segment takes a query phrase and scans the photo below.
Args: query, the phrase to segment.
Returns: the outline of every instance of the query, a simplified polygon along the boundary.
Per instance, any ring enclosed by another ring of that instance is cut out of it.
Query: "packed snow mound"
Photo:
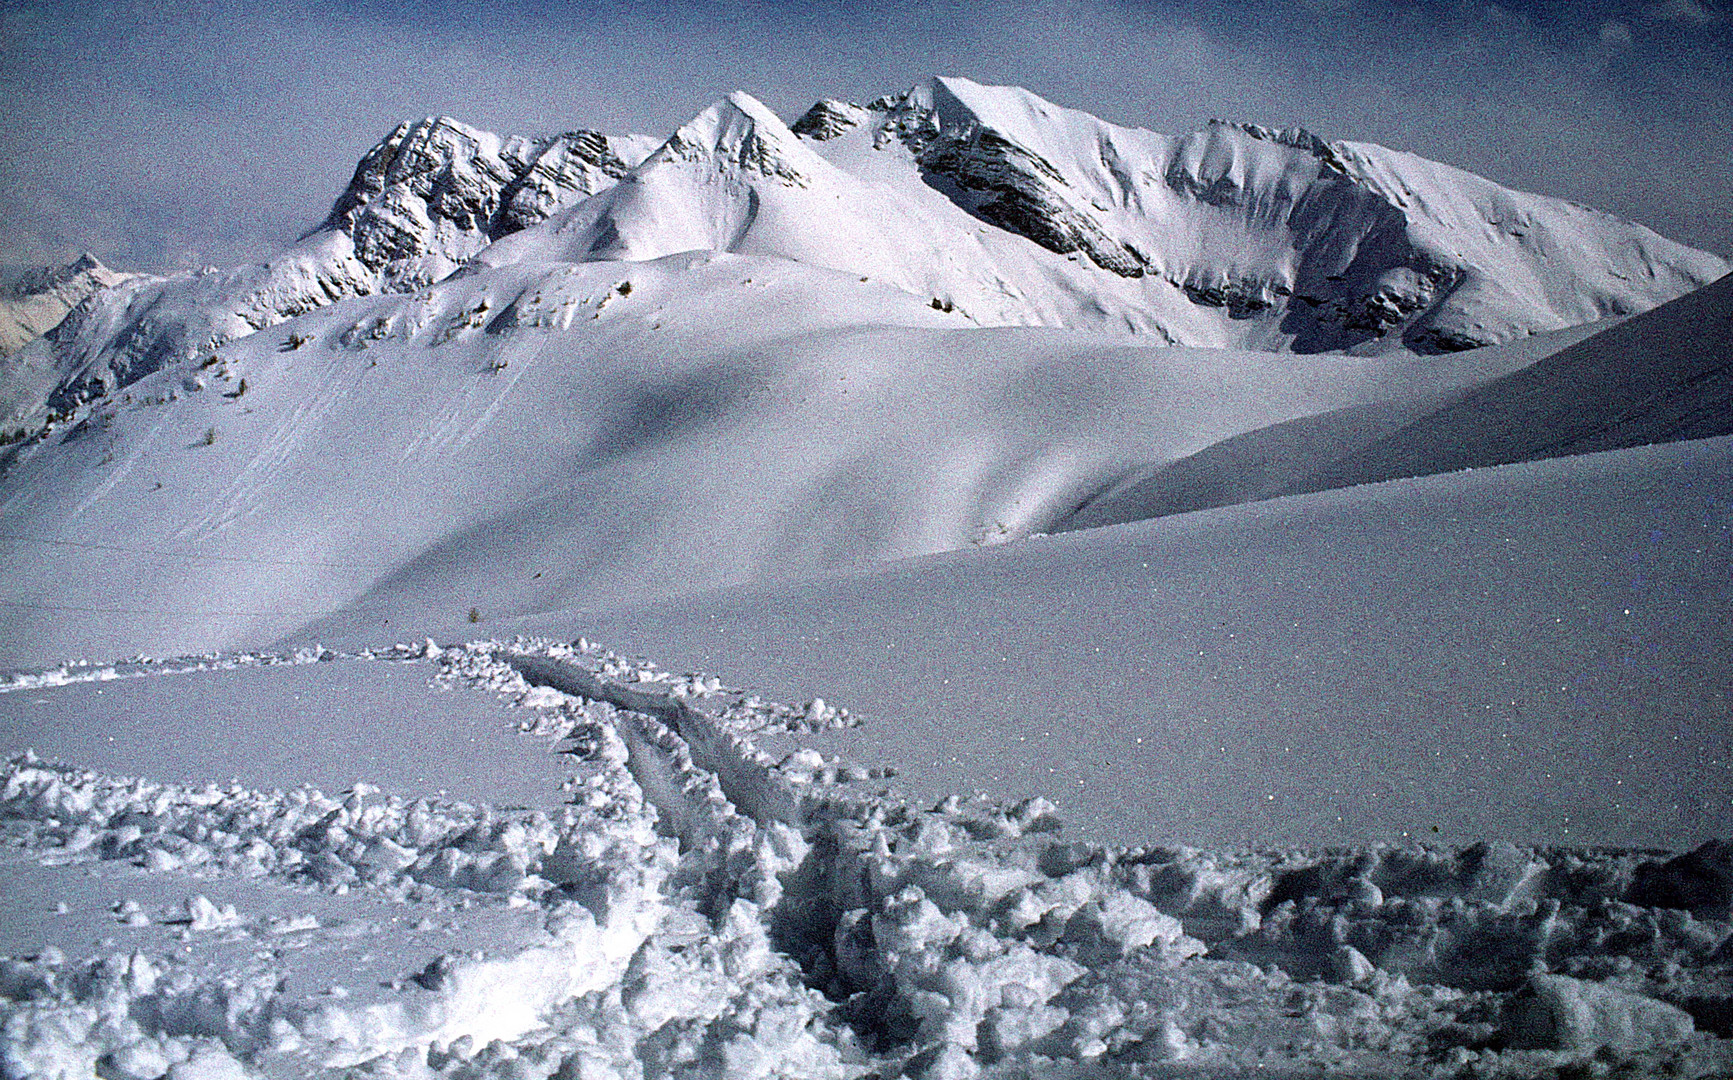
[[[8,399],[13,419],[32,421],[66,416],[82,403],[127,386],[171,363],[208,356],[223,344],[347,297],[387,292],[409,292],[443,278],[496,239],[609,186],[652,148],[651,140],[579,131],[544,137],[498,136],[443,117],[401,125],[362,159],[351,182],[321,226],[267,262],[223,271],[213,267],[163,278],[139,277],[98,297],[19,357],[16,363],[53,374],[48,392]]]
[[[928,185],[978,220],[1109,275],[1078,274],[1062,260],[1008,261],[1001,267],[1019,291],[1035,297],[1074,289],[1089,300],[1062,308],[1064,325],[1161,330],[1185,345],[1252,344],[1311,352],[1343,349],[1453,351],[1646,309],[1724,275],[1725,260],[1669,241],[1642,227],[1554,199],[1509,190],[1467,172],[1369,144],[1327,142],[1307,132],[1222,123],[1180,139],[1113,125],[1018,89],[941,77],[863,106],[823,101],[793,127],[845,168],[906,189]]]
[[[437,663],[441,680],[496,689],[524,711],[523,731],[560,740],[584,773],[564,782],[571,799],[554,813],[383,792],[364,782],[338,795],[110,776],[17,754],[0,769],[0,832],[12,853],[9,869],[51,908],[0,962],[0,1059],[10,1076],[407,1076],[478,1080],[566,1077],[923,1077],[1344,1075],[1512,1078],[1593,1073],[1713,1078],[1731,1067],[1725,883],[1733,869],[1724,843],[1680,855],[1478,843],[1464,847],[1384,846],[1352,851],[1223,851],[1067,840],[1055,806],[1043,799],[910,801],[885,784],[886,774],[802,748],[776,757],[762,746],[837,715],[821,702],[779,706],[697,674],[673,676],[588,643],[525,639],[391,650],[352,661]],[[84,935],[62,926],[95,895],[118,896]],[[389,904],[389,930],[364,917]]]

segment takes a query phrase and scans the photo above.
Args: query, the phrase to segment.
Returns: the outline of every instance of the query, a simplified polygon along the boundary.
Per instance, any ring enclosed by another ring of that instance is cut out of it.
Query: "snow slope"
[[[912,560],[836,578],[506,621],[502,630],[608,639],[621,649],[796,700],[815,695],[847,705],[867,723],[822,745],[868,765],[898,765],[908,788],[931,800],[955,791],[1050,798],[1084,838],[1227,846],[1267,843],[1361,845],[1413,838],[1685,847],[1733,830],[1733,764],[1724,720],[1733,704],[1733,632],[1724,616],[1733,597],[1733,439],[1719,438],[1331,491]],[[317,628],[324,641],[375,640],[355,613]]]
[[[1402,361],[1176,349],[1123,344],[1066,331],[975,327],[890,287],[780,259],[696,253],[637,263],[523,263],[457,276],[412,296],[353,297],[224,347],[208,363],[171,366],[111,397],[77,424],[13,450],[0,493],[0,552],[6,583],[0,653],[7,663],[45,662],[69,654],[159,653],[262,645],[338,609],[373,610],[380,630],[479,610],[489,618],[586,602],[621,601],[985,544],[1045,529],[1128,470],[1183,457],[1243,431],[1356,403],[1426,396],[1479,383],[1518,362],[1500,352]]]
[[[1733,275],[1711,285],[1462,395],[1447,407],[1415,421],[1294,484],[1294,490],[1321,489],[1396,477],[1583,453],[1628,446],[1733,433]]]
[[[1182,460],[1132,472],[1055,526],[1057,530],[1095,527],[1261,498],[1572,454],[1733,433],[1733,402],[1728,385],[1733,354],[1733,280],[1731,276],[1665,305],[1607,328],[1587,327],[1530,340],[1517,353],[1539,359],[1472,389],[1447,391],[1432,399],[1357,407],[1283,423],[1234,437]]]
[[[1725,737],[1733,440],[1718,438],[1359,487],[904,562],[860,576],[517,623],[561,634],[607,632],[695,674],[674,675],[591,646],[538,640],[291,654],[287,669],[232,655],[54,668],[0,685],[0,736],[19,754],[49,720],[66,763],[14,757],[0,787],[0,1059],[17,1076],[391,1077],[742,1076],[1314,1075],[1538,1077],[1594,1071],[1713,1078],[1733,1069],[1733,989],[1726,976],[1733,855],[1724,842],[1690,847],[1733,815]],[[437,663],[446,680],[506,691],[524,712],[521,733],[459,701],[424,705],[415,666]],[[484,799],[498,768],[572,793],[569,805]],[[183,739],[171,762],[130,729],[195,731],[221,711],[223,739]],[[292,764],[231,763],[232,742],[292,739]],[[313,632],[379,641],[370,612],[353,611]],[[550,735],[583,761],[559,784],[545,770]],[[510,742],[451,754],[452,725]],[[409,664],[407,679],[365,675],[376,664]],[[291,787],[322,775],[346,792]],[[705,673],[797,703],[780,706]]]

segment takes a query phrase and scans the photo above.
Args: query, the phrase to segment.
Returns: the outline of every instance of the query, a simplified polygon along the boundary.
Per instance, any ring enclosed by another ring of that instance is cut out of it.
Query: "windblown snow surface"
[[[866,105],[824,101],[790,127],[743,94],[718,103],[662,143],[590,133],[503,139],[441,118],[405,124],[365,157],[325,225],[263,266],[119,282],[16,357],[0,488],[0,824],[0,1077],[126,1080],[331,1077],[479,1080],[726,1078],[1728,1077],[1733,1067],[1733,423],[1725,387],[1733,303],[1725,262],[1610,218],[1384,149],[1234,124],[1177,139],[1111,126],[1014,89],[939,79]]]

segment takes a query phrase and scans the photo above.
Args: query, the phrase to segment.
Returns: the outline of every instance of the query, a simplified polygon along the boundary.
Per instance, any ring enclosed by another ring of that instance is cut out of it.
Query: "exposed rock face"
[[[878,99],[867,108],[881,116],[875,140],[881,145],[892,135],[907,145],[926,174],[949,183],[953,199],[976,216],[1061,254],[1083,252],[1096,266],[1128,278],[1141,277],[1146,265],[1141,255],[1120,245],[1079,203],[1078,194],[1055,165],[978,115],[950,91],[950,80],[933,80],[904,94]]]
[[[494,136],[443,117],[403,123],[361,160],[348,187],[318,231],[341,232],[351,237],[356,257],[394,291],[404,291],[439,280],[492,241],[541,220],[556,210],[612,185],[644,155],[642,140],[614,140],[591,130],[535,138]]]
[[[869,116],[867,109],[859,104],[831,99],[822,99],[790,127],[793,133],[818,141],[834,138],[866,121]]]

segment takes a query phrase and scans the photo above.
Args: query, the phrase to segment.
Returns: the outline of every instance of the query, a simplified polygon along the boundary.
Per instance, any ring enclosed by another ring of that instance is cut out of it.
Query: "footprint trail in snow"
[[[194,1078],[335,1076],[416,1078],[1374,1076],[1726,1075],[1733,1060],[1733,844],[1709,844],[1689,854],[1477,846],[1229,852],[1066,841],[1055,806],[1039,798],[1008,805],[951,797],[928,809],[889,790],[890,770],[864,768],[798,747],[800,734],[853,721],[824,702],[781,706],[697,675],[673,676],[591,645],[522,640],[405,648],[353,659],[437,664],[441,681],[493,689],[521,709],[525,734],[559,738],[575,765],[557,811],[390,795],[363,784],[337,796],[98,775],[24,754],[6,764],[0,796],[0,949],[0,1075],[26,1077]],[[257,657],[213,657],[15,676],[0,690],[263,662]],[[73,951],[50,942],[52,919],[115,894],[99,948]]]

